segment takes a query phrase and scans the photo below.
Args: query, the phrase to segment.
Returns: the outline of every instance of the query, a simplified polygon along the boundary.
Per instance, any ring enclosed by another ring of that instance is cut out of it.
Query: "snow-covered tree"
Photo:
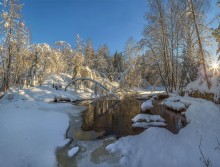
[[[92,41],[89,39],[86,44],[85,51],[85,62],[84,62],[86,66],[87,66],[92,69],[94,68],[94,65],[95,53],[94,49],[92,45]]]
[[[110,56],[109,50],[107,46],[108,45],[103,45],[105,46],[100,46],[95,56],[94,67],[103,77],[106,77],[107,75],[108,63],[108,59]]]
[[[10,79],[12,71],[12,61],[14,58],[16,54],[16,40],[17,30],[21,24],[21,14],[22,4],[18,1],[20,0],[4,0],[2,5],[1,18],[2,22],[1,26],[1,30],[3,37],[3,49],[4,47],[2,54],[2,64],[3,72],[2,81],[1,90],[6,92],[9,88],[10,84]]]
[[[55,48],[57,53],[59,52],[61,55],[61,61],[64,61],[65,63],[65,68],[64,66],[65,71],[63,72],[70,73],[71,73],[73,69],[74,53],[74,52],[70,44],[64,41],[59,41],[55,43]]]

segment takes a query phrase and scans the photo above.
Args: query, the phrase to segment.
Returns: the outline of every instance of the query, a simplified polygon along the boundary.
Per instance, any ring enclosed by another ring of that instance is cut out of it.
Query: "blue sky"
[[[32,34],[32,42],[41,43],[53,43],[60,40],[66,41],[72,45],[74,44],[76,34],[79,34],[85,41],[89,38],[91,38],[96,49],[102,44],[106,43],[111,50],[111,54],[116,50],[122,51],[125,43],[130,36],[133,36],[138,41],[141,37],[141,33],[144,26],[144,13],[146,9],[145,0],[23,0],[24,5],[23,12],[25,21],[27,26],[30,27]]]
[[[90,37],[96,50],[101,44],[107,44],[113,54],[115,50],[122,51],[124,48],[125,43],[129,37],[133,36],[137,40],[139,40],[145,24],[144,18],[144,14],[146,10],[146,0],[23,0],[24,6],[23,13],[26,24],[31,30],[33,43],[47,43],[52,44],[57,41],[66,41],[73,46],[75,45],[75,40],[76,34],[79,34],[85,42]],[[210,18],[214,17],[219,9],[215,5],[217,0],[212,0],[212,3],[210,13]],[[215,27],[217,24],[211,25]]]

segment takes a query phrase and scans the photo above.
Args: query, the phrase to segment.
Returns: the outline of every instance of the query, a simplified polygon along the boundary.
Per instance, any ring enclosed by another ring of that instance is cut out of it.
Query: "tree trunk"
[[[207,72],[205,64],[205,59],[202,45],[200,36],[197,23],[196,19],[194,6],[192,0],[190,0],[190,5],[192,10],[192,14],[195,26],[196,32],[198,38],[198,42],[200,50],[201,57],[200,58],[200,62],[203,66],[203,67],[205,78],[208,88],[210,88],[210,82],[208,80]]]

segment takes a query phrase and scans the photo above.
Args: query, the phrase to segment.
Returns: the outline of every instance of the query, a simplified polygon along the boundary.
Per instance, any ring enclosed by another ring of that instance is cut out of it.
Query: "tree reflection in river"
[[[124,100],[120,102],[103,98],[96,101],[88,105],[88,108],[82,115],[83,120],[81,128],[85,131],[89,131],[93,130],[97,132],[105,132],[104,136],[110,135],[114,135],[118,138],[124,136],[137,134],[143,131],[143,129],[132,129],[132,123],[131,119],[141,112],[140,104],[143,102],[133,97],[129,97],[124,99]],[[181,114],[171,111],[167,109],[161,104],[161,100],[154,100],[154,107],[150,110],[146,112],[148,114],[159,115],[164,118],[167,125],[167,129],[174,133],[178,133],[180,129],[186,125],[185,118]]]
[[[140,112],[140,101],[137,100],[133,98],[127,98],[120,102],[113,100],[106,100],[105,98],[97,101],[88,105],[88,109],[82,114],[83,119],[82,130],[88,131],[93,130],[97,131],[98,132],[103,131],[106,133],[103,135],[115,135],[117,138],[122,136],[133,135],[139,133],[143,130],[132,130],[131,126],[132,124],[131,119]]]

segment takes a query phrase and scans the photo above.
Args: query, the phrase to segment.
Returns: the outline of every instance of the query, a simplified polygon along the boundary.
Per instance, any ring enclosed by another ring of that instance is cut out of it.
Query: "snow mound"
[[[153,106],[152,100],[150,100],[152,99],[148,100],[142,103],[141,106],[141,110],[143,111],[151,109]]]
[[[165,127],[166,125],[166,123],[162,122],[136,122],[132,124],[132,127],[135,128],[144,128],[145,129],[151,127]]]
[[[171,97],[165,100],[164,99],[163,105],[170,109],[177,111],[182,111],[186,109],[186,107],[184,103],[180,101],[180,97],[178,96],[176,97]],[[185,101],[186,104],[189,105],[190,105],[190,104]]]
[[[139,114],[135,116],[132,120],[134,122],[138,122],[142,121],[149,122],[164,122],[166,121],[162,118],[160,117],[162,116],[157,115],[143,114]]]
[[[163,103],[167,108],[177,111],[181,111],[187,108],[185,106],[183,103],[179,102],[178,102],[167,101]]]
[[[68,156],[71,157],[77,154],[79,150],[79,149],[78,145],[77,147],[73,147],[72,149],[68,151]]]

